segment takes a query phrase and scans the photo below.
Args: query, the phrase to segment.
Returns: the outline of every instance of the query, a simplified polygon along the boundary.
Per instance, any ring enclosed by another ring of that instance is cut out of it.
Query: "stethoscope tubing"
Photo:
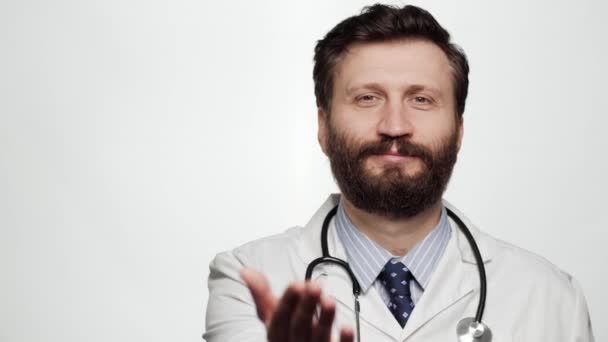
[[[331,220],[335,215],[339,206],[335,206],[327,214],[323,222],[321,233],[321,238],[322,256],[313,260],[307,267],[305,275],[305,280],[310,280],[315,267],[320,264],[329,263],[338,265],[346,271],[352,283],[353,295],[355,299],[355,312],[357,319],[357,336],[359,336],[359,322],[358,317],[360,309],[358,298],[361,293],[361,287],[348,263],[341,259],[333,257],[329,254],[328,241],[328,236],[329,224]],[[455,221],[466,238],[472,250],[477,266],[480,282],[480,292],[476,315],[474,321],[479,324],[483,324],[482,320],[485,307],[487,292],[487,282],[485,269],[479,248],[472,234],[464,222],[450,209],[446,208],[448,216]]]
[[[485,269],[479,248],[472,234],[464,222],[450,209],[446,208],[449,216],[454,220],[455,220],[461,230],[467,239],[475,258],[476,263],[480,280],[480,290],[479,301],[477,309],[475,318],[475,322],[482,323],[482,319],[485,308],[486,299],[487,293],[487,282]]]

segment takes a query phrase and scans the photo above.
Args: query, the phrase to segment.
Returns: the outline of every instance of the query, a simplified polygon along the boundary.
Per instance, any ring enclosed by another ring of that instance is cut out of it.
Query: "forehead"
[[[435,44],[425,40],[413,39],[383,42],[363,43],[353,44],[342,57],[336,66],[335,73],[334,90],[343,92],[354,87],[371,83],[383,85],[389,87],[406,87],[414,85],[428,87],[439,91],[444,94],[450,94],[453,89],[450,63],[444,52]]]

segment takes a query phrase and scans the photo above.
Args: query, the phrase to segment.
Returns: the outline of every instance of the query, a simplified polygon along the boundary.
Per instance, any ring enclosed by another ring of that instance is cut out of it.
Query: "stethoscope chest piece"
[[[458,342],[491,342],[492,338],[492,333],[488,326],[482,322],[476,322],[473,317],[463,318],[458,324],[457,329]]]

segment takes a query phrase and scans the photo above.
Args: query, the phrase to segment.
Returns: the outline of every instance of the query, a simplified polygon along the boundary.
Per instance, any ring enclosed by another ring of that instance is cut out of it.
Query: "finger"
[[[331,337],[332,326],[335,315],[335,301],[329,297],[323,295],[321,296],[320,305],[321,309],[320,316],[316,324],[316,328],[314,332],[312,341],[317,342],[326,342],[330,341]]]
[[[340,342],[353,342],[354,340],[354,333],[352,329],[348,327],[343,327],[340,332]]]
[[[320,287],[314,283],[307,282],[305,294],[299,302],[296,308],[290,323],[290,337],[289,341],[310,341],[312,330],[313,316],[318,303],[319,303],[321,291]]]
[[[268,328],[268,339],[270,342],[277,341],[283,342],[288,340],[290,323],[294,311],[305,292],[305,287],[304,283],[292,283],[287,289],[279,301]]]
[[[276,306],[277,302],[276,298],[272,294],[269,284],[265,276],[259,272],[251,268],[243,268],[240,273],[241,277],[245,282],[251,293],[255,303],[258,316],[263,322],[268,323]]]

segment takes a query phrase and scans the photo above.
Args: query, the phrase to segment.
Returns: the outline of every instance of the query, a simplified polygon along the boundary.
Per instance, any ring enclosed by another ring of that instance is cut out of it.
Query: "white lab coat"
[[[520,341],[531,342],[594,342],[586,301],[579,284],[570,276],[543,258],[480,232],[470,221],[448,203],[443,203],[454,211],[470,229],[479,246],[487,272],[488,288],[484,321],[492,330],[494,342]],[[210,265],[209,292],[204,339],[210,342],[259,342],[266,341],[265,328],[256,316],[256,309],[250,293],[239,276],[239,271],[245,266],[254,268],[266,274],[275,294],[280,296],[290,282],[304,279],[306,268],[309,262],[321,255],[320,233],[323,220],[330,209],[338,203],[339,197],[333,194],[322,206],[305,227],[295,227],[281,234],[254,241],[229,252],[219,253]],[[479,275],[469,243],[452,220],[453,233],[444,253],[428,285],[404,328],[400,327],[372,286],[361,298],[361,341],[385,341],[457,341],[456,326],[463,317],[474,317],[479,297]],[[338,303],[334,332],[342,325],[354,325],[353,300],[351,282],[344,271],[334,265],[318,265],[312,278],[319,283],[325,293],[334,297]],[[342,244],[338,241],[333,222],[330,226],[328,243],[331,255],[346,259]]]

